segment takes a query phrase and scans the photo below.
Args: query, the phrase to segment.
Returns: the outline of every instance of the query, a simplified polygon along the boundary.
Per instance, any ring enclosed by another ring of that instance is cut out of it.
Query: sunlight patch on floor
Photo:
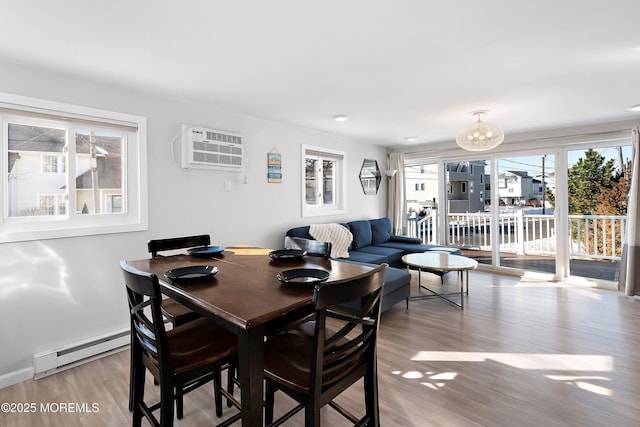
[[[559,371],[573,372],[578,371],[601,372],[613,372],[613,357],[606,355],[539,354],[527,353],[458,352],[452,351],[420,351],[409,360],[423,362],[484,362],[493,361],[522,370]],[[548,374],[543,377],[586,391],[603,396],[613,396],[612,390],[593,382],[610,381],[608,377],[593,375],[556,375]],[[451,371],[436,372],[432,371],[406,371],[394,370],[391,374],[409,380],[420,380],[420,384],[434,390],[439,390],[458,377],[458,373]]]
[[[421,384],[434,390],[438,390],[446,385],[446,381],[453,381],[458,376],[458,372],[447,372],[435,373],[432,371],[427,372],[411,371],[404,372],[400,371],[393,371],[392,374],[400,376],[406,379],[418,379],[422,380]]]
[[[506,353],[472,352],[428,351],[420,351],[413,356],[410,360],[417,361],[440,361],[475,362],[494,361],[520,369],[537,370],[556,370],[579,371],[609,372],[613,370],[613,360],[611,356],[603,355],[546,354],[526,353]]]
[[[584,390],[605,396],[612,396],[613,392],[608,388],[594,384],[588,381],[610,381],[610,378],[599,376],[574,376],[552,375],[546,375],[547,378],[554,380],[563,382],[568,385],[571,385]]]

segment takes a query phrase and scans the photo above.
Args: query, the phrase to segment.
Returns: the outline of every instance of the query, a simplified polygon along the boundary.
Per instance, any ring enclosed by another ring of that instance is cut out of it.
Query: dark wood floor
[[[570,271],[572,276],[611,281],[617,281],[619,272],[619,263],[616,261],[602,260],[570,259]],[[555,257],[549,256],[525,255],[520,255],[509,253],[501,253],[500,258],[500,265],[504,267],[515,268],[523,270],[554,274],[556,272],[555,263]],[[477,260],[479,263],[491,265],[492,261],[491,252],[487,251],[471,250],[463,250],[462,254]]]
[[[470,275],[470,294],[466,299],[464,312],[438,299],[411,301],[409,311],[400,303],[382,316],[379,345],[379,376],[381,425],[411,427],[438,426],[484,426],[553,427],[558,426],[623,427],[640,425],[640,301],[628,298],[617,292],[492,274],[474,270]],[[21,383],[0,391],[0,402],[37,403],[64,402],[98,404],[100,411],[89,413],[0,413],[0,427],[57,426],[127,426],[131,420],[127,409],[128,355],[125,351],[43,379]],[[205,386],[185,398],[185,417],[175,426],[207,426],[216,422],[209,388]],[[353,410],[362,409],[361,388],[354,388],[345,393],[342,403]],[[322,412],[324,426],[338,427],[348,425],[329,408]],[[423,281],[434,287],[441,286],[437,277],[423,272]],[[277,397],[277,411],[286,411],[287,399]],[[450,274],[444,278],[450,288],[457,277]],[[156,394],[158,389],[148,382],[147,393]],[[300,416],[285,425],[301,426]]]

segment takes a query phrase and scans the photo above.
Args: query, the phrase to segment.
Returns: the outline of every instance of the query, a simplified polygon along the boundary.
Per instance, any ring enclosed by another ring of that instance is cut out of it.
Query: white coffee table
[[[407,254],[402,257],[402,261],[409,267],[414,267],[418,269],[418,281],[419,289],[424,288],[432,294],[426,295],[421,295],[410,297],[410,299],[418,299],[434,297],[438,297],[464,310],[464,301],[463,296],[465,292],[465,282],[466,284],[466,294],[468,294],[469,271],[478,267],[478,262],[470,258],[458,255],[452,255],[446,252],[430,251],[428,252]],[[461,291],[452,293],[439,293],[421,284],[421,274],[422,270],[434,273],[444,273],[450,271],[455,271],[459,272],[458,279]],[[459,303],[447,297],[459,294],[460,299]]]

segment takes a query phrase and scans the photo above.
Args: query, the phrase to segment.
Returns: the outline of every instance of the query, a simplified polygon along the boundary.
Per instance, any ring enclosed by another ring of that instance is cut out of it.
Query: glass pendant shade
[[[477,122],[464,129],[457,135],[456,142],[462,148],[469,151],[484,151],[494,148],[504,141],[504,133],[498,126],[488,123],[482,122],[480,118],[481,115],[486,113],[486,111],[476,111],[471,114],[479,116]]]

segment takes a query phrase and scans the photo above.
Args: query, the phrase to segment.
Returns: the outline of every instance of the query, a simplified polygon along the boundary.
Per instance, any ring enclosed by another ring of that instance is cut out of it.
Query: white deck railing
[[[569,227],[571,235],[570,258],[576,258],[619,260],[622,252],[622,245],[625,240],[626,216],[569,215]],[[522,254],[554,256],[556,254],[555,239],[556,229],[554,215],[527,214],[523,210],[512,213],[500,213],[499,218],[499,251]],[[448,214],[449,244],[463,248],[491,250],[491,214],[487,213]],[[410,218],[408,223],[410,236],[419,237],[427,244],[437,244],[439,231],[437,211],[422,218]]]

